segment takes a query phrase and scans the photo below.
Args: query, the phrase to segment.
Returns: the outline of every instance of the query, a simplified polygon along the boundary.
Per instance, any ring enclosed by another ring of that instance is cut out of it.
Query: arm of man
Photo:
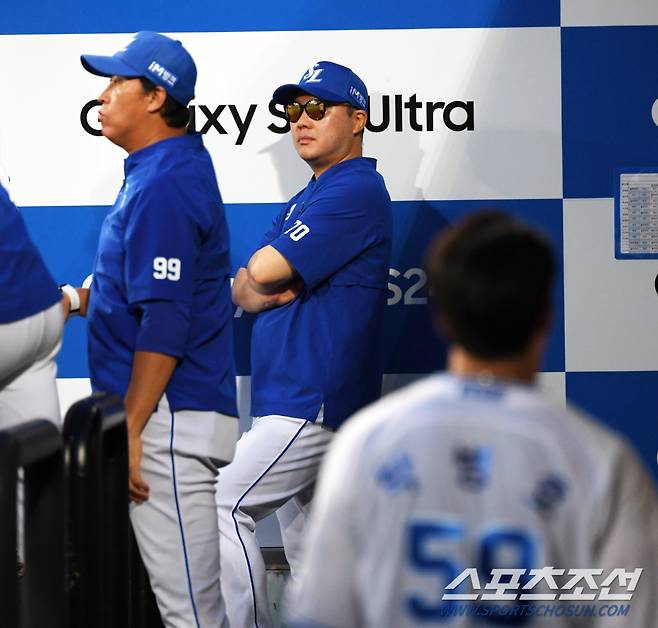
[[[303,286],[303,282],[294,268],[279,251],[268,245],[253,253],[247,268],[240,268],[235,278],[232,289],[233,302],[248,312],[255,313],[287,304],[298,296]]]
[[[141,477],[140,469],[142,450],[141,433],[158,402],[161,398],[177,364],[177,359],[173,356],[147,351],[135,351],[130,381],[125,400],[125,407],[127,416],[129,447],[129,490],[131,499],[138,504],[148,500],[149,487]]]
[[[77,293],[79,301],[79,309],[76,313],[80,316],[86,317],[88,309],[90,290],[87,288],[73,288]],[[67,318],[71,315],[71,299],[66,292],[62,292],[62,297],[61,302]]]
[[[90,294],[90,288],[75,288],[78,294],[80,299],[80,316],[86,317],[88,309]]]
[[[292,264],[276,249],[272,245],[267,245],[255,252],[249,261],[247,271],[249,286],[254,290],[262,294],[273,294],[288,286],[292,280],[296,278],[298,274]]]

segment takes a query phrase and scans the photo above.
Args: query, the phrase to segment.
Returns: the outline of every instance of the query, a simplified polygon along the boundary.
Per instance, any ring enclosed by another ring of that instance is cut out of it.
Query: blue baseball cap
[[[358,109],[368,110],[368,91],[362,80],[349,68],[329,61],[320,61],[309,68],[303,75],[298,84],[286,84],[275,90],[272,97],[275,103],[282,104],[289,104],[302,92],[328,101],[349,103]]]
[[[137,33],[129,44],[111,56],[81,55],[81,63],[86,70],[96,75],[108,77],[115,76],[130,78],[143,77],[164,88],[170,96],[181,104],[186,106],[193,98],[197,72],[195,64],[191,56],[180,42],[155,32],[142,31]]]

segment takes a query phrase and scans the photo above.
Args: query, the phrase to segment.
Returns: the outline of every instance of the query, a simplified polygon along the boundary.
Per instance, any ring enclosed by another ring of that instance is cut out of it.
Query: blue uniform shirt
[[[276,414],[314,420],[323,406],[324,424],[336,428],[353,413],[379,396],[381,388],[381,328],[386,297],[391,244],[391,203],[382,177],[377,173],[375,159],[356,158],[336,164],[289,201],[260,245],[272,245],[293,265],[304,281],[304,288],[300,296],[290,304],[258,314],[252,333],[251,365],[252,369],[252,415],[257,416]]]
[[[211,160],[199,135],[186,135],[161,141],[132,154],[125,160],[125,180],[117,199],[102,226],[92,285],[89,312],[89,360],[93,388],[125,395],[130,379],[134,352],[139,350],[166,354],[178,358],[178,364],[166,389],[170,409],[210,410],[236,416],[235,383],[232,337],[232,307],[230,293],[229,237],[224,211]]]
[[[50,307],[62,298],[55,282],[46,267],[38,251],[31,240],[22,217],[16,207],[11,201],[5,189],[0,184],[0,296],[0,324],[10,323],[33,315]]]

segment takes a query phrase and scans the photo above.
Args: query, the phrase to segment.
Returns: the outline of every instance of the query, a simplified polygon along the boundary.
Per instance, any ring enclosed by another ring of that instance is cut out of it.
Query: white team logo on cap
[[[367,105],[366,99],[356,87],[350,86],[349,94],[359,102],[363,109],[366,109]]]
[[[308,69],[306,73],[302,76],[301,82],[311,83],[312,82],[320,82],[323,80],[319,76],[325,69],[316,67],[320,64],[316,63]]]
[[[148,67],[148,71],[158,76],[166,83],[173,88],[179,78],[174,74],[161,65],[156,61],[152,61]]]
[[[657,98],[653,105],[652,110],[652,117],[655,125],[658,126],[658,100]]]

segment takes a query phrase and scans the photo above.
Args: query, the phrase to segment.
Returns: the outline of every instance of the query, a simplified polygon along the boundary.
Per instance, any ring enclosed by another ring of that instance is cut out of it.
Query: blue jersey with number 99
[[[229,236],[223,207],[210,157],[199,135],[185,135],[158,142],[132,154],[126,159],[124,184],[102,227],[91,289],[89,312],[89,360],[93,388],[125,395],[130,378],[134,351],[149,351],[177,357],[178,364],[165,390],[171,410],[208,410],[236,416],[230,284]]]

